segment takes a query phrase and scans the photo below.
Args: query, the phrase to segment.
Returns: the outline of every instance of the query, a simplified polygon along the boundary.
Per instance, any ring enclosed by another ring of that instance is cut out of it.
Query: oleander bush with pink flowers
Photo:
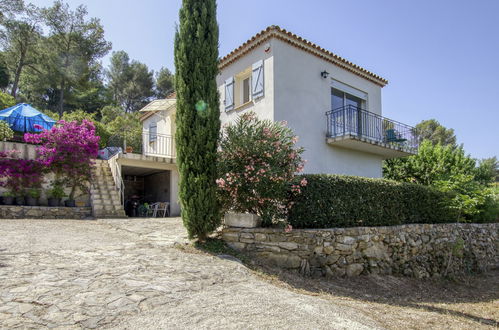
[[[291,129],[287,127],[285,122],[275,122],[267,120],[259,120],[252,111],[243,115],[233,124],[223,128],[218,155],[218,164],[219,176],[217,180],[220,200],[224,211],[230,211],[256,214],[262,217],[263,225],[269,226],[287,218],[288,211],[291,206],[291,196],[300,194],[302,187],[306,186],[307,182],[305,178],[297,178],[296,174],[303,170],[304,164],[302,157],[303,149],[296,146],[298,138],[293,133]]]

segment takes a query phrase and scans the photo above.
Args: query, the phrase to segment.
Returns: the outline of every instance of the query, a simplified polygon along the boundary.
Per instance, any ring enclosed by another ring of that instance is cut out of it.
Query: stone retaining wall
[[[91,207],[55,207],[33,206],[18,206],[0,205],[0,218],[5,219],[85,219],[92,218],[92,211]]]
[[[299,230],[293,230],[287,234],[281,229],[259,228],[225,228],[222,233],[222,238],[234,249],[246,252],[264,262],[283,268],[300,271],[302,274],[316,276],[356,276],[362,274],[396,274],[421,278],[433,276],[443,276],[472,271],[481,271],[499,266],[499,222],[490,224],[419,224],[385,227],[369,227]]]

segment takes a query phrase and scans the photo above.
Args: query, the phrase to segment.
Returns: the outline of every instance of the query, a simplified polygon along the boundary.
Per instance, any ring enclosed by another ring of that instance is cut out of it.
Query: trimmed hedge
[[[416,223],[437,223],[456,222],[457,216],[456,212],[449,207],[450,195],[422,185],[403,183],[382,179],[371,179],[358,177],[334,175],[301,175],[308,180],[307,186],[302,188],[302,193],[292,199],[294,203],[289,214],[288,221],[295,228],[320,228],[366,226],[386,226]]]

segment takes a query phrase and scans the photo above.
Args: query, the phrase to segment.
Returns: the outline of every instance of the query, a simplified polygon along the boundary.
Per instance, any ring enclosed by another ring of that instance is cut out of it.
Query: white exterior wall
[[[274,120],[273,108],[274,100],[274,60],[272,52],[266,53],[264,49],[266,43],[257,47],[233,63],[224,68],[217,77],[217,84],[220,97],[220,117],[222,126],[227,123],[234,122],[243,112],[254,111],[260,119],[265,119]],[[224,103],[225,97],[225,82],[229,77],[234,77],[241,72],[250,67],[259,60],[264,60],[264,96],[243,107],[233,109],[233,110],[226,112]],[[273,40],[268,42],[272,44]]]
[[[298,144],[306,149],[302,157],[308,161],[303,172],[308,173],[320,173],[341,174],[371,177],[382,177],[382,158],[376,155],[332,146],[326,143],[327,126],[325,113],[331,109],[331,78],[360,90],[368,94],[366,109],[377,114],[381,114],[381,87],[373,83],[322,59],[279,40],[273,40],[272,49],[274,56],[274,74],[276,78],[274,82],[274,121],[285,120],[299,138]],[[329,77],[325,79],[321,77],[320,73],[325,70],[329,73]]]

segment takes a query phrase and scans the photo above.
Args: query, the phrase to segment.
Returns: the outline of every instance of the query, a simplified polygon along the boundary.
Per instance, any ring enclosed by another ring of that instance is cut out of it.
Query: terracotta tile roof
[[[314,55],[338,66],[355,74],[371,81],[383,87],[389,82],[387,80],[351,62],[315,44],[273,24],[255,35],[250,39],[219,60],[219,67],[221,70],[263,43],[272,38],[276,38],[285,42],[295,47]]]

